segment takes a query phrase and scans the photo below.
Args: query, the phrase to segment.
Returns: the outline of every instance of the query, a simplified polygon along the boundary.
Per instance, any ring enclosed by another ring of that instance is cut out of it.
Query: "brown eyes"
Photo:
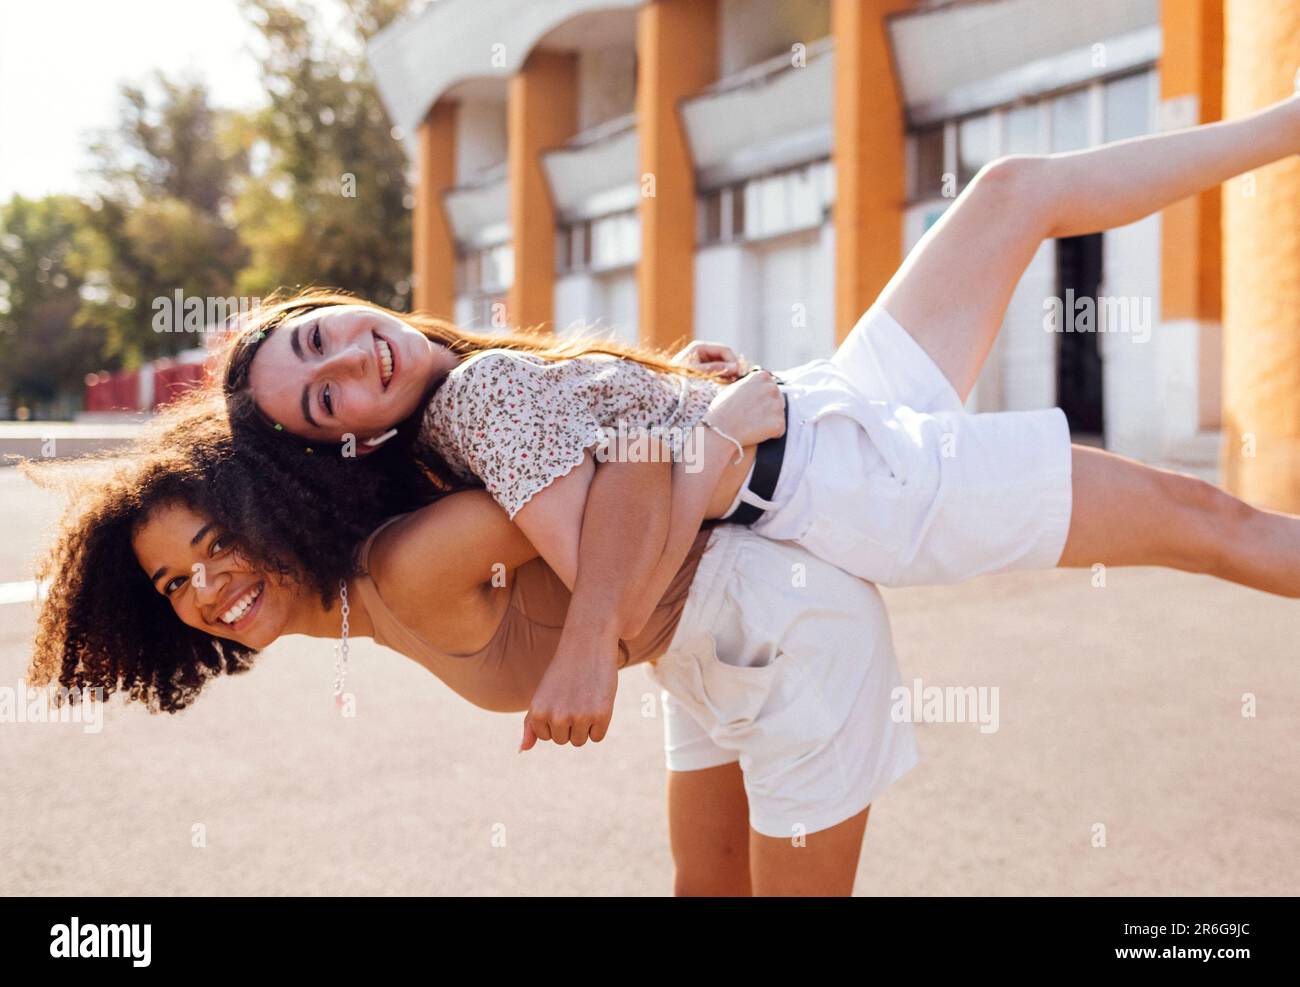
[[[226,535],[217,535],[210,540],[208,549],[209,557],[214,558],[222,554],[231,547],[231,540]],[[163,584],[162,591],[164,596],[169,597],[182,586],[190,577],[179,575]]]

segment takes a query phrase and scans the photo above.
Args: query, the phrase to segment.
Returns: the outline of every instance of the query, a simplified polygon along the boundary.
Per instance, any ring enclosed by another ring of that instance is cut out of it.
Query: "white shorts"
[[[864,314],[831,360],[818,360],[778,374],[785,381],[790,410],[785,459],[771,502],[752,529],[767,538],[793,541],[854,575],[889,586],[958,582],[991,572],[1055,566],[1064,548],[1072,507],[1070,434],[1064,413],[1058,408],[1031,411],[968,414],[948,380],[912,336],[878,304]]]
[[[666,764],[672,771],[690,771],[739,761],[748,800],[750,825],[761,835],[784,838],[828,828],[857,814],[918,761],[912,725],[890,718],[890,693],[901,684],[887,614],[877,589],[793,545],[764,539],[741,526],[722,525],[714,530],[698,565],[689,596],[667,652],[646,668],[663,693]]]

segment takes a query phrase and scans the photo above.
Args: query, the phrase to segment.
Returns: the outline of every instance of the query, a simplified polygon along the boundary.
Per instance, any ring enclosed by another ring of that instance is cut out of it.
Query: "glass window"
[[[817,225],[821,220],[816,185],[810,168],[801,168],[790,173],[788,189],[791,223],[800,227]]]
[[[1006,154],[1030,154],[1039,153],[1041,149],[1040,136],[1040,126],[1041,108],[1039,104],[1019,105],[1008,110],[1006,114],[1007,127],[1006,140]]]
[[[739,239],[744,237],[746,233],[746,222],[745,199],[743,186],[738,185],[730,187],[726,192],[730,199],[731,209],[731,222],[728,234],[731,239]]]
[[[567,273],[572,269],[569,251],[569,245],[571,241],[571,227],[561,226],[556,230],[556,255],[555,264],[557,273]]]
[[[912,197],[917,198],[929,198],[941,195],[944,167],[944,128],[941,126],[916,133],[914,138],[915,156],[915,170],[913,176]]]
[[[1052,102],[1052,152],[1059,152],[1081,149],[1089,145],[1089,90],[1079,89],[1054,98]]]
[[[699,234],[701,242],[706,244],[718,242],[723,236],[721,217],[721,199],[726,190],[707,193],[700,198],[699,217]]]
[[[958,186],[965,186],[980,168],[994,157],[995,138],[992,115],[985,114],[962,120],[958,125]]]
[[[1108,82],[1104,88],[1104,140],[1108,142],[1144,135],[1151,132],[1150,119],[1150,104],[1152,73],[1144,72]]]

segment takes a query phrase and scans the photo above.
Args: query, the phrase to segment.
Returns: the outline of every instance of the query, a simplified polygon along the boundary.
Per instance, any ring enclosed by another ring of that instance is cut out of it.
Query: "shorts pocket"
[[[719,655],[716,638],[710,633],[703,634],[692,657],[700,703],[706,707],[715,723],[715,732],[721,735],[733,737],[754,731],[768,703],[776,681],[790,666],[789,656],[773,651],[768,661],[761,664],[745,665],[728,663]]]

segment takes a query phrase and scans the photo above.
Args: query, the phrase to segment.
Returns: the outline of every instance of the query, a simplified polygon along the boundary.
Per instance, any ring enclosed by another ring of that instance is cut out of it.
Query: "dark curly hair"
[[[38,564],[37,577],[49,590],[39,610],[28,684],[103,689],[105,697],[118,690],[154,711],[176,712],[191,702],[208,678],[248,670],[255,652],[237,643],[209,635],[179,621],[167,600],[153,588],[135,557],[131,540],[139,526],[159,507],[179,502],[212,519],[232,539],[240,554],[264,571],[293,578],[317,591],[324,606],[333,602],[340,580],[355,573],[355,547],[387,517],[420,507],[441,495],[441,488],[409,461],[341,470],[321,456],[286,457],[284,448],[268,437],[233,434],[225,414],[224,399],[214,388],[197,391],[158,416],[145,435],[123,454],[64,463],[26,463],[20,468],[44,487],[63,487],[73,498],[60,523],[54,545]]]

